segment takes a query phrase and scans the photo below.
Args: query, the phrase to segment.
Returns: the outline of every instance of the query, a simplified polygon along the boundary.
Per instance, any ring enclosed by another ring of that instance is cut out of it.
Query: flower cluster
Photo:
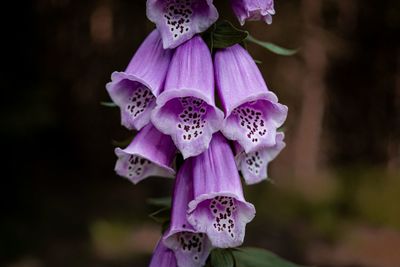
[[[269,91],[255,62],[244,48],[238,44],[217,51],[212,55],[204,40],[197,34],[205,30],[218,19],[218,13],[211,0],[147,0],[147,17],[158,26],[145,40],[135,54],[124,72],[114,72],[106,88],[113,102],[120,108],[122,125],[129,129],[139,131],[126,149],[116,148],[115,152],[118,157],[115,169],[118,175],[125,177],[136,184],[149,176],[174,177],[177,171],[173,193],[170,225],[156,247],[150,266],[169,266],[190,267],[204,266],[212,248],[236,247],[243,243],[246,224],[255,217],[255,207],[244,199],[239,170],[248,185],[267,179],[267,166],[285,146],[283,133],[276,130],[286,121],[287,107],[279,103],[275,94]],[[270,23],[274,10],[272,1],[232,0],[232,8],[241,23],[248,19],[263,19]],[[180,152],[185,160],[178,170],[174,167],[174,158]],[[219,101],[221,109],[216,105],[216,94]]]

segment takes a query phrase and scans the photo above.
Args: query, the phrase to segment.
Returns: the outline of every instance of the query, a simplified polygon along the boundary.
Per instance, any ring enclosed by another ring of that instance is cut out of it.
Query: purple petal
[[[269,91],[259,70],[248,52],[239,45],[234,46],[221,50],[216,53],[214,61],[215,71],[215,76],[217,84],[218,92],[226,117],[222,131],[227,138],[236,141],[249,153],[275,144],[275,139],[276,129],[282,125],[286,118],[287,114],[287,107],[279,103],[275,94]]]
[[[106,85],[107,90],[113,102],[119,106],[121,113],[121,124],[127,128],[139,130],[150,121],[151,110],[155,107],[155,99],[161,92],[170,60],[172,56],[172,51],[162,49],[161,38],[157,30],[154,30],[145,40],[139,48],[130,62],[127,68],[124,72],[114,72],[111,77],[112,81]]]
[[[196,33],[200,33],[208,29],[218,18],[218,12],[211,0],[147,0],[147,16],[151,21],[155,23],[162,36],[164,48],[174,48],[192,38]]]
[[[255,209],[253,205],[245,201],[243,194],[240,178],[237,171],[233,154],[227,141],[220,133],[215,133],[211,142],[209,149],[200,155],[189,159],[193,167],[193,178],[194,200],[189,203],[189,211],[188,220],[196,230],[207,233],[212,245],[216,247],[233,247],[241,245],[244,239],[246,224],[254,218],[255,214]]]
[[[189,41],[177,48],[170,65],[165,84],[165,88],[163,92],[157,99],[157,106],[153,111],[151,119],[154,125],[163,133],[171,136],[175,144],[185,158],[197,155],[207,149],[213,133],[218,131],[222,125],[223,119],[223,113],[215,106],[213,70],[212,62],[210,53],[204,41],[197,35]]]
[[[272,17],[275,13],[274,6],[274,0],[231,0],[231,6],[241,25],[244,25],[246,20],[262,20],[269,24],[273,23],[272,22]]]
[[[189,201],[193,200],[192,167],[190,163],[186,161],[180,169],[175,182],[170,226],[164,237],[164,241],[165,245],[174,251],[177,261],[179,267],[199,267],[204,266],[212,247],[210,242],[206,234],[197,231],[187,222],[187,211]]]
[[[285,144],[283,141],[284,137],[284,133],[280,132],[276,132],[276,144],[270,147],[262,148],[261,150],[249,153],[246,154],[241,146],[237,143],[235,143],[235,148],[236,154],[235,158],[238,168],[241,172],[247,184],[253,184],[258,183],[268,178],[267,169],[269,162],[276,158],[276,157],[285,146]]]
[[[175,256],[172,250],[168,249],[163,243],[161,239],[157,244],[156,248],[153,252],[153,254],[149,267],[177,267]]]
[[[128,147],[124,149],[116,148],[115,152],[118,158],[115,168],[117,174],[126,178],[127,178],[135,184],[150,176],[173,177],[175,173],[174,169],[172,167],[174,158],[175,158],[176,149],[170,137],[161,133],[154,127],[150,124],[148,124],[138,133]]]

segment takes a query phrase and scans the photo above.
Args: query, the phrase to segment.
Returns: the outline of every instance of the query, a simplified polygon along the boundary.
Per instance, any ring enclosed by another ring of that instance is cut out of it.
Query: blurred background
[[[129,138],[130,134],[120,126],[118,109],[100,106],[100,101],[110,101],[104,87],[114,70],[124,70],[136,49],[154,26],[145,19],[145,0],[39,0],[35,1],[6,1],[2,2],[1,77],[2,94],[0,142],[3,153],[2,166],[0,237],[0,267],[70,267],[147,266],[154,245],[160,235],[160,227],[147,216],[155,209],[146,204],[146,198],[163,197],[171,193],[172,180],[148,179],[136,186],[114,174],[114,144]],[[400,2],[396,0],[276,0],[276,12],[271,27],[259,22],[247,23],[245,27],[257,38],[291,48],[300,48],[300,53],[291,57],[277,56],[251,43],[248,47],[252,55],[263,62],[260,67],[270,89],[276,92],[281,102],[289,106],[289,115],[285,127],[287,147],[270,166],[270,175],[274,182],[245,187],[246,198],[257,206],[257,217],[248,225],[245,245],[262,247],[294,262],[311,266],[332,267],[400,267],[400,90]],[[215,0],[222,17],[235,22],[226,0]]]

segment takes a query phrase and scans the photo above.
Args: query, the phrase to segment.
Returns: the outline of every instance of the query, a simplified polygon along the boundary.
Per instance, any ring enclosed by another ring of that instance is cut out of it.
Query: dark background
[[[149,179],[136,186],[114,174],[114,143],[128,138],[131,134],[119,125],[119,110],[101,106],[100,101],[110,101],[104,87],[114,70],[123,70],[140,43],[154,27],[145,17],[145,1],[116,1],[39,0],[35,1],[5,1],[1,5],[1,127],[2,169],[0,239],[0,266],[12,267],[99,266],[147,266],[152,249],[159,235],[159,226],[146,215],[154,210],[146,204],[146,198],[167,196],[171,189],[171,180]],[[270,175],[275,182],[245,187],[247,199],[256,205],[257,217],[247,228],[246,245],[263,247],[297,263],[319,266],[346,267],[400,267],[400,197],[400,48],[398,40],[400,33],[400,2],[396,0],[379,1],[371,0],[277,0],[273,25],[268,26],[260,22],[248,22],[245,27],[257,38],[300,50],[294,57],[280,57],[250,43],[249,52],[263,62],[260,66],[268,85],[290,109],[285,127],[287,147],[271,165]],[[215,0],[222,18],[234,20],[226,0]]]

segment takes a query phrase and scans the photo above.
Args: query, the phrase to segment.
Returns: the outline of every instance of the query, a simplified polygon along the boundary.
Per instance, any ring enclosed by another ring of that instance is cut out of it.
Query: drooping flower
[[[155,99],[161,92],[169,64],[173,51],[163,49],[161,37],[157,30],[154,30],[144,41],[137,51],[124,72],[114,72],[111,77],[112,81],[107,84],[106,88],[113,102],[120,107],[121,115],[121,124],[127,128],[139,130],[149,122],[151,111],[155,105]]]
[[[192,166],[190,162],[185,161],[179,171],[175,182],[172,206],[171,220],[169,228],[164,235],[164,241],[165,245],[174,251],[177,261],[177,265],[180,267],[199,267],[204,266],[212,247],[207,235],[203,232],[196,231],[187,221],[187,211],[189,201],[193,200]]]
[[[253,205],[249,203],[244,199],[242,187],[232,151],[226,139],[219,133],[215,133],[208,149],[203,153],[196,157],[188,159],[192,165],[193,173],[193,180],[194,200],[189,203],[188,220],[196,230],[207,234],[213,246],[222,248],[239,246],[244,240],[246,224],[254,218],[255,214],[255,209]]]
[[[228,48],[217,51],[214,59],[215,75],[217,86],[217,90],[226,116],[222,130],[223,134],[229,139],[237,141],[244,149],[246,153],[248,153],[259,150],[263,147],[269,147],[275,144],[276,129],[282,125],[286,118],[287,114],[287,107],[279,103],[277,97],[273,92],[269,91],[261,74],[254,61],[245,49],[239,45],[235,45]]]
[[[153,253],[151,261],[149,267],[177,267],[176,259],[174,254],[172,250],[168,249],[163,243],[162,240],[159,240]]]
[[[115,169],[118,175],[125,177],[135,184],[150,176],[173,177],[175,173],[174,169],[172,167],[175,156],[176,149],[170,137],[161,133],[150,123],[140,130],[128,147],[124,149],[116,148],[115,153],[118,157]]]
[[[254,152],[251,152],[246,154],[243,149],[239,144],[235,142],[234,145],[236,154],[235,158],[238,169],[240,170],[247,184],[254,184],[262,181],[268,178],[268,174],[267,169],[269,162],[276,158],[276,157],[285,146],[284,140],[284,132],[277,132],[276,137],[276,144],[270,147],[263,148]]]
[[[197,155],[207,149],[213,133],[219,130],[223,121],[223,113],[215,105],[214,89],[213,68],[210,52],[204,41],[199,36],[195,36],[190,40],[177,48],[170,65],[166,79],[164,90],[157,98],[157,105],[153,111],[151,119],[154,125],[162,132],[171,136],[175,144],[185,158]]]
[[[241,25],[244,25],[246,20],[262,20],[269,24],[273,23],[272,22],[272,17],[275,13],[274,4],[274,0],[231,0],[231,6]]]
[[[196,33],[200,33],[208,29],[218,18],[218,12],[214,5],[212,0],[147,0],[147,16],[151,21],[155,23],[162,36],[164,48],[174,48],[178,46],[193,37]]]

